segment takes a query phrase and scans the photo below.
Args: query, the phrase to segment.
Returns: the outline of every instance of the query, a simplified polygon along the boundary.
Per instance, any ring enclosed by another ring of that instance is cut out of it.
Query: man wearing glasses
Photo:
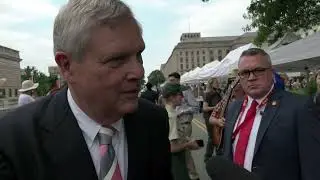
[[[238,165],[258,175],[264,180],[313,180],[320,179],[319,163],[320,161],[320,120],[315,117],[314,108],[312,101],[306,97],[298,96],[274,87],[274,76],[270,57],[263,49],[253,48],[243,52],[240,58],[238,66],[239,69],[240,83],[246,95],[243,100],[238,100],[230,104],[226,117],[224,136],[224,155]],[[215,119],[215,121],[224,121],[224,119]]]

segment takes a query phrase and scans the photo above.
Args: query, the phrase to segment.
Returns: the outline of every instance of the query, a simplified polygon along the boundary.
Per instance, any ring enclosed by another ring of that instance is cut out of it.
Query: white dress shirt
[[[35,99],[31,96],[27,94],[20,94],[18,100],[18,106],[20,106],[28,104],[35,101]]]
[[[249,171],[251,171],[252,167],[252,163],[253,159],[255,146],[256,144],[256,140],[261,121],[263,112],[265,110],[266,104],[258,109],[257,110],[253,125],[251,131],[247,147],[245,155],[244,166],[244,168],[248,170]],[[248,97],[248,102],[244,111],[241,117],[240,123],[238,123],[240,117],[238,117],[238,119],[236,123],[235,122],[234,130],[234,132],[238,124],[241,124],[244,120],[247,113],[254,99],[249,96]],[[234,156],[236,145],[238,141],[240,133],[238,133],[233,144],[233,156]],[[256,99],[256,100],[259,105],[257,106],[259,106],[269,93],[273,90],[274,86],[273,85],[269,92],[266,96],[260,99]]]
[[[91,155],[97,174],[99,176],[100,167],[100,163],[99,144],[98,140],[97,135],[101,127],[102,126],[93,120],[84,113],[75,102],[68,88],[67,96],[69,105],[73,113],[76,118],[80,128],[81,128],[83,136],[85,140]],[[126,138],[123,119],[122,119],[111,125],[117,130],[115,134],[112,138],[112,142],[120,168],[121,174],[124,180],[127,179],[128,159],[127,139]]]

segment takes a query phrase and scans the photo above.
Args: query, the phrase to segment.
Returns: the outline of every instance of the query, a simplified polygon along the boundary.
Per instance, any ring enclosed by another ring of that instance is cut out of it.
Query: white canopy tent
[[[187,80],[189,75],[191,71],[190,71],[188,72],[187,72],[181,76],[180,81],[182,83],[183,83]]]
[[[245,45],[238,48],[230,52],[221,62],[216,68],[216,71],[212,73],[211,77],[217,77],[226,76],[235,69],[237,69],[238,64],[240,56],[241,56],[242,52],[251,48],[255,48],[256,47],[254,44],[250,43],[250,44]]]
[[[214,61],[207,64],[203,67],[202,67],[200,72],[198,74],[198,79],[201,80],[208,80],[211,76],[212,72],[216,70],[216,67],[221,63],[217,60]]]
[[[202,69],[198,67],[188,73],[188,75],[184,81],[184,83],[194,83],[198,82],[197,79],[198,81],[197,76],[198,74],[201,70]]]
[[[303,71],[307,66],[309,69],[318,68],[320,67],[320,49],[319,51],[320,43],[320,32],[319,32],[312,35],[284,46],[282,46],[269,52],[272,62],[275,68],[280,71],[287,72],[296,72]]]

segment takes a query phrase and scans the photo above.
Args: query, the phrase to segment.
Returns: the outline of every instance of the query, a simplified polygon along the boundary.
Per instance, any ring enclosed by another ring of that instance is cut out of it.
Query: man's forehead
[[[132,23],[126,23],[126,21],[122,22],[120,22],[113,28],[109,28],[108,26],[104,26],[99,28],[95,31],[95,34],[100,34],[103,36],[96,36],[95,35],[91,42],[95,42],[97,46],[100,49],[104,51],[108,51],[116,55],[117,54],[125,52],[132,53],[136,52],[137,51],[143,51],[145,47],[145,43],[144,43],[140,29],[137,23],[133,21],[130,22]]]
[[[260,67],[264,67],[268,66],[269,62],[265,59],[266,58],[260,55],[255,55],[253,56],[244,56],[240,58],[238,66],[239,70],[243,69],[252,68]]]

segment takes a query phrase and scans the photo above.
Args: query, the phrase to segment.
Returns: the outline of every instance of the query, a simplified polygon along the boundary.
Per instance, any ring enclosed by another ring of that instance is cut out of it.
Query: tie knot
[[[108,145],[112,143],[112,136],[114,135],[115,131],[115,129],[111,128],[101,127],[101,129],[99,131],[98,135],[99,139],[99,143],[104,145]]]
[[[258,102],[255,100],[253,100],[251,106],[253,107],[257,107],[258,106]]]

